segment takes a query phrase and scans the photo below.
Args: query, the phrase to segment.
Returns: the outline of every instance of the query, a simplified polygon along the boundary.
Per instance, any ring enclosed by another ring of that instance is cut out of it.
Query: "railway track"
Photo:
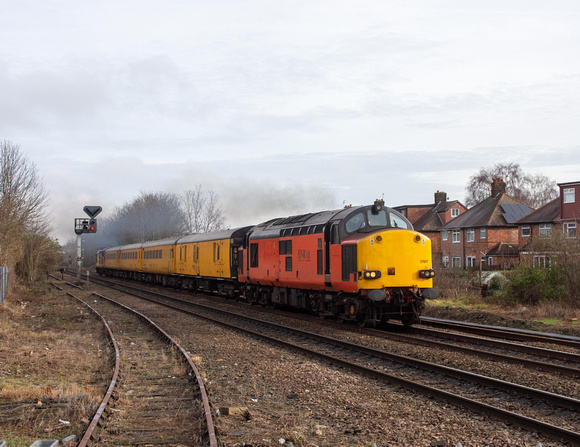
[[[580,444],[580,422],[579,418],[580,400],[526,387],[495,379],[423,362],[412,359],[306,332],[237,314],[232,314],[219,309],[182,302],[178,305],[166,302],[174,298],[152,292],[145,292],[156,296],[155,301],[177,310],[205,318],[226,326],[320,359],[365,375],[418,392],[467,408],[545,435],[554,439],[564,440],[573,444]],[[152,300],[139,291],[140,297]],[[405,377],[415,377],[412,382]],[[197,310],[193,311],[191,306],[195,306]]]
[[[94,294],[83,299],[69,293],[67,294],[82,302],[103,322],[115,351],[115,364],[110,385],[99,407],[78,446],[93,445],[165,445],[194,446],[205,445],[216,447],[217,443],[210,407],[202,380],[195,366],[185,351],[166,333],[148,318],[104,295]]]
[[[482,325],[473,323],[453,321],[427,317],[422,317],[422,326],[429,326],[449,330],[453,330],[488,337],[492,337],[515,341],[542,343],[550,345],[557,345],[576,349],[580,351],[580,338],[576,337],[559,334],[551,334],[512,328]],[[423,329],[425,328],[415,327],[422,333],[433,334],[433,331]]]
[[[540,338],[544,343],[553,341],[551,349],[519,343],[512,343],[496,338],[486,338],[496,336],[498,331],[483,332],[487,337],[478,337],[462,333],[437,330],[414,327],[411,333],[406,333],[400,325],[394,325],[392,330],[387,331],[369,328],[362,329],[354,325],[342,324],[328,319],[324,325],[336,327],[340,329],[396,341],[410,345],[415,345],[435,348],[459,353],[491,361],[520,365],[531,370],[558,374],[563,376],[576,378],[580,377],[580,353],[558,350],[558,341],[562,337],[558,334],[546,334],[530,333],[528,338],[522,338],[531,342],[537,342]],[[318,318],[303,314],[290,313],[257,307],[252,307],[254,313],[270,314],[274,312],[280,315],[310,322],[319,320]],[[564,337],[566,343],[561,349],[573,349],[580,341],[579,337]],[[122,284],[126,287],[130,287],[127,283],[98,279],[110,284]],[[471,325],[465,325],[468,329]]]

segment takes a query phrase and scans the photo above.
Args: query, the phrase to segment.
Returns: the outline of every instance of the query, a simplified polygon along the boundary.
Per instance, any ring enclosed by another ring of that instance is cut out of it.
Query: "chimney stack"
[[[435,198],[435,204],[442,203],[446,203],[447,199],[447,196],[445,192],[443,192],[437,191],[434,196]]]
[[[491,189],[491,197],[495,197],[498,194],[505,194],[506,190],[506,184],[503,180],[503,178],[494,178],[492,182]]]

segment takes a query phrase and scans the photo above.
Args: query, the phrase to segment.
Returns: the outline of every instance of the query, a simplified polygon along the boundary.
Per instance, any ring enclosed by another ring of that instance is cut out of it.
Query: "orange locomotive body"
[[[434,298],[439,294],[432,287],[434,274],[431,264],[431,244],[428,238],[412,229],[412,225],[401,214],[384,206],[381,200],[372,205],[348,208],[273,220],[257,226],[249,231],[239,252],[239,270],[238,279],[242,293],[248,301],[299,308],[317,313],[322,316],[332,316],[342,320],[355,320],[361,325],[375,326],[390,319],[401,320],[406,326],[418,322],[425,298]]]

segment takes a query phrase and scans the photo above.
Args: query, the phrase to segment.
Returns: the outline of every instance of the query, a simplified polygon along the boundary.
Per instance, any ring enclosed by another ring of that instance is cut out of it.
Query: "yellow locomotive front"
[[[395,288],[415,287],[420,290],[433,288],[434,273],[432,266],[431,241],[424,235],[415,231],[404,229],[392,229],[369,235],[357,242],[358,261],[358,283],[360,289],[373,290],[387,290]]]
[[[414,231],[409,221],[396,211],[385,207],[378,201],[374,206],[359,210],[344,219],[343,228],[348,234],[343,243],[356,247],[356,281],[357,293],[343,298],[342,318],[355,319],[362,325],[375,326],[388,320],[399,320],[406,326],[419,322],[419,317],[424,307],[424,300],[438,297],[438,291],[432,287],[435,274],[432,268],[431,240],[421,233]]]

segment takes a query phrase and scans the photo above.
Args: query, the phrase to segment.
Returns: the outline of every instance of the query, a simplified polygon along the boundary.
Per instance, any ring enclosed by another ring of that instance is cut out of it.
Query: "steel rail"
[[[521,365],[531,369],[557,373],[565,376],[574,377],[580,377],[580,369],[563,365],[560,365],[534,360],[486,351],[463,346],[460,346],[431,339],[416,338],[416,337],[366,328],[364,332],[377,336],[394,340],[401,342],[423,346],[432,347],[454,351],[502,362]],[[498,347],[536,355],[542,355],[542,348],[537,348],[524,345],[514,344],[498,341],[456,334],[453,334],[449,337],[444,336],[441,338],[447,338],[459,341],[467,341],[492,347]],[[481,344],[478,340],[484,340]],[[561,351],[556,351],[566,355]],[[547,353],[547,357],[551,356]]]
[[[471,323],[437,319],[429,317],[421,317],[421,324],[423,325],[457,330],[481,335],[485,335],[519,341],[533,341],[551,344],[557,344],[580,349],[580,337],[568,336],[557,334],[551,334],[524,330],[512,328],[505,328],[494,326],[488,326]]]
[[[434,396],[440,399],[474,411],[484,413],[503,421],[508,421],[530,430],[539,432],[554,439],[565,440],[580,444],[580,433],[550,424],[480,402],[452,393],[402,378],[380,371],[346,361],[330,355],[311,350],[279,338],[266,335],[251,329],[243,328],[237,325],[230,323],[169,304],[160,302],[134,293],[138,297],[155,302],[166,307],[190,314],[235,330],[240,331],[314,357],[325,360],[333,364],[383,380],[429,396]],[[496,382],[497,388],[509,385],[515,385],[517,390],[530,396],[541,397],[566,408],[580,410],[579,400],[498,380],[473,374],[479,380],[488,380]],[[237,314],[232,314],[238,318],[242,318],[273,326],[279,326],[285,330],[308,333],[261,320]],[[186,302],[186,304],[204,308],[226,314],[229,312],[207,306]],[[158,293],[140,290],[145,293],[159,296],[173,300],[174,298]],[[464,373],[465,372],[449,368],[449,374]],[[326,338],[315,334],[311,334],[316,337]],[[436,368],[448,368],[437,365]],[[424,362],[431,368],[435,367]],[[415,362],[421,361],[410,359]]]
[[[96,310],[83,300],[68,292],[66,293],[80,302],[90,309],[97,318],[99,318],[107,330],[108,338],[115,351],[115,365],[113,375],[109,386],[106,393],[92,419],[89,425],[77,447],[85,447],[92,438],[101,418],[105,411],[114,392],[118,380],[120,368],[120,351],[116,340],[110,327],[104,317],[99,314]]]
[[[416,334],[433,337],[432,336],[459,341],[467,341],[476,344],[491,346],[498,346],[508,350],[516,351],[543,357],[549,357],[555,359],[567,361],[576,363],[580,363],[580,354],[562,351],[553,350],[532,346],[485,338],[477,337],[469,335],[447,332],[443,332],[435,330],[422,328],[413,328]]]
[[[407,335],[367,328],[361,329],[357,327],[356,331],[360,331],[385,338],[393,339],[397,341],[459,352],[479,357],[523,366],[530,369],[560,374],[569,377],[580,377],[580,369],[571,366],[561,365],[486,351],[451,344],[435,340],[428,340],[417,338]],[[462,341],[463,338],[473,343],[522,352],[542,357],[549,357],[574,362],[580,362],[580,355],[561,351],[552,351],[547,349],[495,340],[485,339],[447,332],[435,331],[438,337]],[[137,290],[147,293],[154,293],[161,296],[165,295],[155,292],[148,291],[125,284],[99,279],[97,280],[107,284],[113,284],[126,290]],[[413,327],[414,331],[423,334],[433,335],[429,329]],[[192,302],[174,297],[165,297],[190,304]]]
[[[157,333],[169,343],[176,347],[181,353],[184,359],[189,366],[196,378],[202,399],[209,439],[209,443],[210,447],[217,447],[217,439],[209,400],[206,389],[203,382],[203,379],[197,367],[183,347],[157,324],[147,317],[139,312],[125,305],[103,295],[94,292],[91,294],[105,300],[106,300],[132,313],[155,329]]]

